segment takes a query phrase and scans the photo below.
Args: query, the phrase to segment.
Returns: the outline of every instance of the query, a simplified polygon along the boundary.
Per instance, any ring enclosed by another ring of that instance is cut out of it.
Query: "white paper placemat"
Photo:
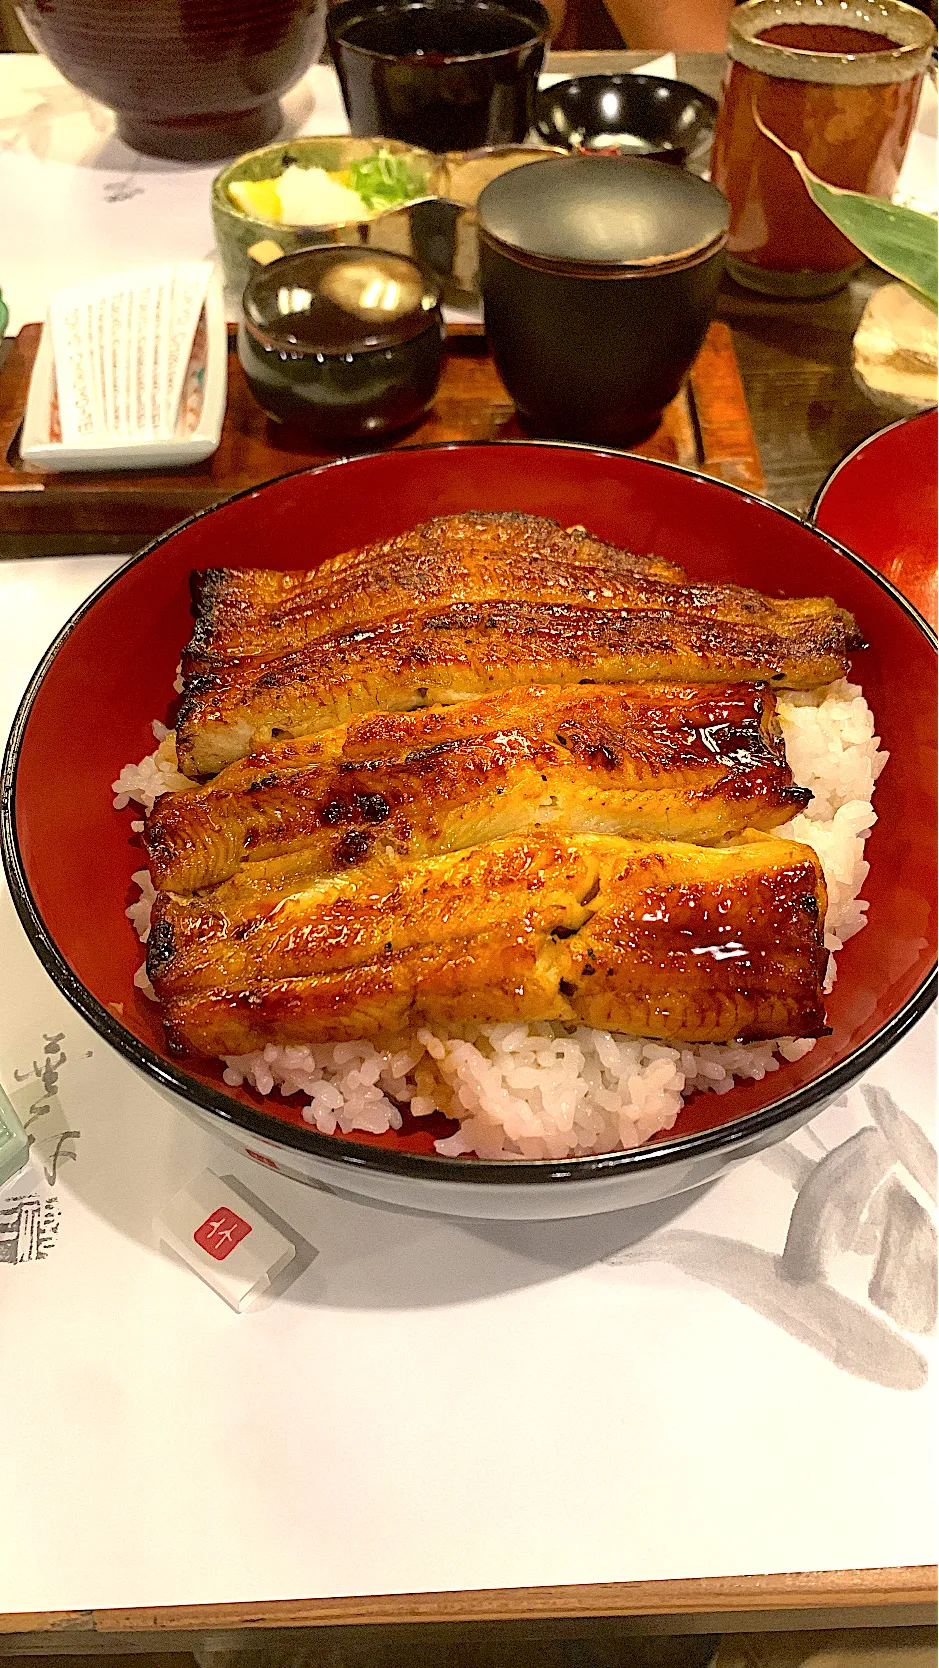
[[[648,1210],[554,1225],[446,1223],[339,1200],[270,1173],[202,1133],[99,1040],[59,995],[28,946],[5,890],[0,897],[0,1079],[14,1095],[37,1140],[30,1174],[0,1195],[0,1330],[5,1404],[17,1426],[2,1480],[11,1509],[0,1520],[0,1611],[51,1610],[652,1579],[933,1562],[935,1404],[926,1376],[933,1343],[919,1331],[935,1279],[915,1131],[930,1126],[935,1099],[934,1016],[930,1016],[854,1090],[799,1134],[702,1193]],[[240,1316],[157,1244],[152,1221],[172,1195],[207,1167],[250,1192],[300,1248],[287,1289]],[[114,562],[48,560],[0,565],[0,722],[6,723],[43,643]],[[831,1251],[864,1190],[864,1150],[880,1138],[890,1140],[894,1166],[890,1211],[851,1251]],[[829,1152],[839,1153],[821,1219],[806,1211],[805,1184]],[[779,1256],[794,1232],[818,1275],[793,1282]],[[900,1222],[910,1250],[868,1289],[878,1256]],[[94,745],[76,713],[76,745]]]
[[[4,219],[0,283],[10,314],[9,333],[43,317],[49,292],[63,285],[167,261],[216,259],[210,204],[210,185],[222,163],[188,164],[140,156],[115,137],[113,114],[70,86],[43,56],[0,54],[0,195]],[[349,132],[337,79],[330,68],[316,65],[284,98],[284,135]]]

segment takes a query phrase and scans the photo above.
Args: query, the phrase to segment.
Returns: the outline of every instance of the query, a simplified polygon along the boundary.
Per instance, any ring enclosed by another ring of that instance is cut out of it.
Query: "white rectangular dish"
[[[70,444],[63,440],[53,336],[48,315],[40,338],[20,439],[20,452],[24,467],[38,471],[88,471],[184,467],[204,460],[218,448],[226,408],[228,344],[223,296],[217,277],[210,280],[189,356],[173,436],[136,439],[127,434],[97,435]]]

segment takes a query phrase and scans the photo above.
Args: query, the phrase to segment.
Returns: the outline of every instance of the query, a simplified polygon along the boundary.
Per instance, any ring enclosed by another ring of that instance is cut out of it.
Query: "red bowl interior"
[[[692,577],[745,583],[775,595],[829,594],[854,613],[871,647],[856,657],[853,674],[862,684],[891,757],[877,787],[878,821],[866,849],[872,867],[863,895],[870,901],[869,926],[843,950],[828,1015],[834,1030],[803,1060],[721,1097],[702,1094],[689,1101],[669,1139],[720,1127],[802,1089],[869,1042],[913,1003],[936,957],[936,717],[934,644],[918,619],[877,576],[809,526],[739,491],[650,460],[549,444],[521,443],[399,450],[284,478],[196,519],[168,535],[120,572],[72,622],[33,687],[12,744],[17,749],[13,811],[19,856],[12,859],[14,893],[32,893],[32,940],[69,993],[58,957],[122,1029],[111,1039],[133,1056],[133,1038],[178,1070],[167,1054],[157,1009],[132,985],[142,952],[123,910],[136,893],[129,878],[145,859],[129,825],[136,811],[113,812],[110,786],[123,764],[152,750],[151,719],[171,720],[175,668],[190,629],[189,570],[211,565],[305,567],[351,546],[398,533],[431,515],[473,509],[530,511],[586,527],[605,539],[682,562]],[[189,1078],[227,1093],[237,1119],[238,1103],[276,1116],[273,1138],[301,1125],[298,1106],[225,1087],[215,1066],[194,1061],[184,1067]],[[436,1131],[424,1122],[376,1144],[428,1153]],[[100,1027],[102,1014],[82,997],[83,1011]]]
[[[935,409],[893,425],[869,438],[839,464],[816,499],[814,523],[876,567],[913,603],[935,629],[937,618],[937,449],[939,442],[939,414]]]

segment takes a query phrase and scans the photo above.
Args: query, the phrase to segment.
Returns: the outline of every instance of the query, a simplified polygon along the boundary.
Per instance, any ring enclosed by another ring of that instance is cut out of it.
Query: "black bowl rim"
[[[700,237],[698,242],[675,251],[625,257],[593,258],[563,255],[537,250],[493,230],[487,219],[493,197],[497,199],[500,189],[526,192],[530,188],[521,176],[536,172],[531,168],[511,170],[490,180],[480,192],[475,209],[478,239],[486,239],[522,262],[566,275],[597,277],[659,277],[699,264],[725,246],[730,235],[730,209],[726,198],[711,181],[654,156],[624,152],[608,154],[567,149],[561,154],[546,155],[538,165],[538,172],[553,168],[555,177],[575,166],[586,180],[585,168],[639,169],[648,182],[658,176],[672,193],[689,190],[709,199],[720,218],[713,231]]]
[[[363,464],[386,453],[378,451],[351,458],[339,458],[308,470],[292,471],[191,515],[152,541],[100,585],[76,609],[48,647],[31,678],[16,713],[6,747],[0,779],[0,851],[17,915],[40,962],[68,1001],[115,1051],[159,1084],[202,1110],[218,1116],[231,1128],[312,1157],[410,1179],[483,1185],[563,1185],[645,1171],[723,1151],[744,1150],[754,1139],[793,1120],[806,1121],[814,1108],[848,1087],[906,1034],[937,998],[937,968],[935,962],[903,1006],[869,1040],[809,1084],[731,1123],[623,1152],[559,1160],[478,1160],[409,1153],[321,1134],[255,1110],[190,1077],[135,1038],[91,993],[69,966],[48,931],[29,886],[16,829],[15,794],[20,749],[36,695],[53,661],[78,624],[120,577],[185,528],[221,508],[292,477]],[[775,515],[808,530],[872,579],[910,619],[936,652],[939,642],[923,617],[883,575],[830,536],[793,514],[743,488],[664,461],[639,457],[642,466],[682,474],[771,509]],[[474,442],[444,442],[402,451],[456,451],[497,447],[539,447],[620,459],[623,452],[574,442],[514,440]]]
[[[408,346],[419,341],[423,336],[432,332],[439,335],[443,352],[444,328],[439,302],[422,315],[427,322],[411,333],[394,339],[364,342],[344,350],[322,350],[291,342],[288,337],[279,338],[266,335],[261,327],[255,326],[243,317],[239,324],[238,333],[242,330],[263,349],[280,355],[288,354],[292,360],[305,362],[338,364],[351,361],[359,362],[379,357],[389,349]]]
[[[550,15],[541,0],[528,0],[529,4],[538,5],[544,15],[544,23],[540,24],[532,19],[532,35],[517,46],[461,55],[446,55],[446,64],[428,66],[436,69],[446,69],[460,64],[483,63],[508,57],[541,43],[546,49],[550,36],[551,23]],[[358,54],[365,58],[383,63],[392,64],[413,60],[414,54],[385,53],[361,46],[344,38],[342,32],[343,23],[336,21],[336,14],[362,4],[364,0],[340,0],[340,4],[327,11],[326,27],[327,39],[340,45],[343,51]],[[380,0],[374,9],[407,9],[409,5],[427,4],[429,0]]]
[[[686,254],[645,257],[634,261],[604,262],[542,255],[505,241],[490,231],[480,222],[476,228],[480,247],[487,246],[496,254],[511,263],[542,274],[571,280],[595,282],[623,282],[635,280],[658,280],[689,271],[721,254],[728,241],[730,233],[729,225],[711,241]],[[660,154],[635,159],[654,162],[661,167],[668,166]]]
[[[718,101],[711,95],[686,82],[661,76],[644,74],[639,72],[615,72],[572,76],[537,91],[535,102],[534,127],[542,138],[552,137],[546,130],[547,124],[542,125],[541,112],[551,107],[552,95],[558,95],[566,88],[601,83],[606,86],[628,84],[660,85],[684,93],[687,102],[694,102],[702,106],[702,114],[708,118],[708,126],[712,135],[718,112]],[[702,137],[700,129],[692,145],[667,142],[667,146],[656,147],[660,149],[667,148],[689,154]],[[559,142],[554,134],[555,143]]]

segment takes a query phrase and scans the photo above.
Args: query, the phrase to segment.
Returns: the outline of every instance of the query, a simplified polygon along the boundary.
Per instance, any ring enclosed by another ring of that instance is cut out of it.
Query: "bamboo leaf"
[[[763,123],[754,107],[754,120],[761,133],[789,156],[816,205],[864,256],[937,306],[939,302],[937,239],[937,222],[933,216],[874,197],[829,184],[811,170],[799,152],[789,147]]]

